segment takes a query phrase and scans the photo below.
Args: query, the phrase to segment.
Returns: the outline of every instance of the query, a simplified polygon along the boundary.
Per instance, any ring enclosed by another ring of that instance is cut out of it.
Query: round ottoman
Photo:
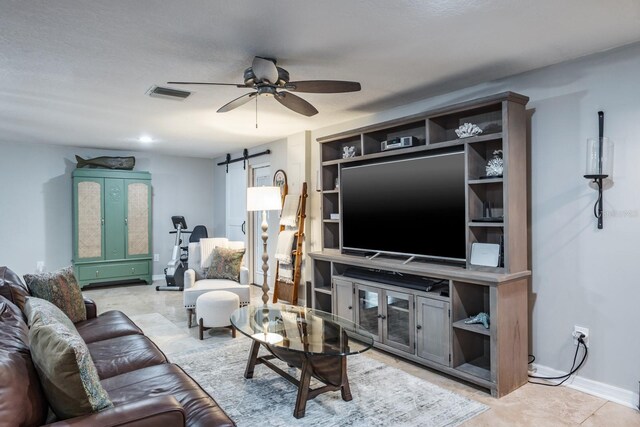
[[[236,335],[235,329],[230,323],[230,317],[233,312],[239,308],[239,296],[233,292],[225,291],[211,291],[199,296],[196,301],[196,316],[198,320],[199,328],[199,339],[203,340],[203,331],[210,328],[221,327],[230,328],[234,339]]]

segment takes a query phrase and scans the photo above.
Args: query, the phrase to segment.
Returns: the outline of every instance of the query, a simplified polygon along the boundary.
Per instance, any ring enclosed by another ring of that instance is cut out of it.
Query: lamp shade
[[[247,211],[258,211],[281,210],[282,206],[280,187],[270,186],[262,186],[260,187],[251,187],[247,188]]]

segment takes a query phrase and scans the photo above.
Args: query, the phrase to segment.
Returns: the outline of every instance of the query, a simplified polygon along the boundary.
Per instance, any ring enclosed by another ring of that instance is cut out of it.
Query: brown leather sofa
[[[19,277],[7,267],[0,267],[0,427],[17,426],[28,427],[45,425],[58,427],[67,426],[133,426],[137,427],[150,426],[234,426],[235,424],[207,393],[177,365],[169,363],[165,356],[126,315],[118,311],[110,311],[97,315],[96,305],[86,298],[87,320],[75,324],[80,335],[86,342],[102,383],[115,407],[97,413],[47,424],[48,403],[45,398],[30,354],[28,338],[28,327],[22,310],[29,293],[27,288]]]

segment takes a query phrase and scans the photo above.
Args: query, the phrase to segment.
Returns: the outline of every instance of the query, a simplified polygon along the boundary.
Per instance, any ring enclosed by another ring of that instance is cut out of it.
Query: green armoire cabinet
[[[152,249],[151,174],[146,172],[100,169],[77,169],[72,173],[73,181],[73,263],[80,286],[95,283],[136,280],[142,280],[152,284]]]

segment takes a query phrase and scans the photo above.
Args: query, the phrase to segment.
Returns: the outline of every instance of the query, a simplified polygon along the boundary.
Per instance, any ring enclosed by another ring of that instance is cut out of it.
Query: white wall
[[[532,291],[530,297],[532,308],[531,349],[539,364],[565,372],[570,367],[574,349],[570,335],[574,325],[589,327],[591,336],[588,361],[579,373],[581,377],[623,389],[629,399],[637,404],[638,382],[640,378],[640,345],[637,323],[640,301],[637,263],[640,258],[640,97],[640,44],[497,81],[479,85],[350,122],[313,131],[313,169],[319,168],[318,137],[458,102],[509,90],[529,96],[528,109],[531,115],[531,179]],[[604,193],[604,230],[597,230],[593,210],[596,194],[583,177],[586,164],[586,139],[598,135],[597,110],[605,111],[604,133],[615,142],[613,186]],[[313,215],[312,244],[314,250],[320,250],[320,222]],[[311,212],[319,212],[321,199],[313,192]]]
[[[119,156],[132,155],[136,157],[135,170],[151,171],[153,194],[153,253],[160,254],[160,261],[154,263],[154,274],[163,274],[163,269],[170,258],[174,240],[168,233],[172,228],[170,217],[174,215],[184,215],[189,227],[202,223],[211,231],[213,227],[213,160],[152,154],[146,152],[112,151],[63,146],[18,144],[0,142],[0,265],[6,265],[21,275],[36,270],[36,261],[44,261],[46,270],[51,271],[71,264],[72,254],[72,187],[71,174],[75,167],[75,154],[88,158],[103,156]]]

